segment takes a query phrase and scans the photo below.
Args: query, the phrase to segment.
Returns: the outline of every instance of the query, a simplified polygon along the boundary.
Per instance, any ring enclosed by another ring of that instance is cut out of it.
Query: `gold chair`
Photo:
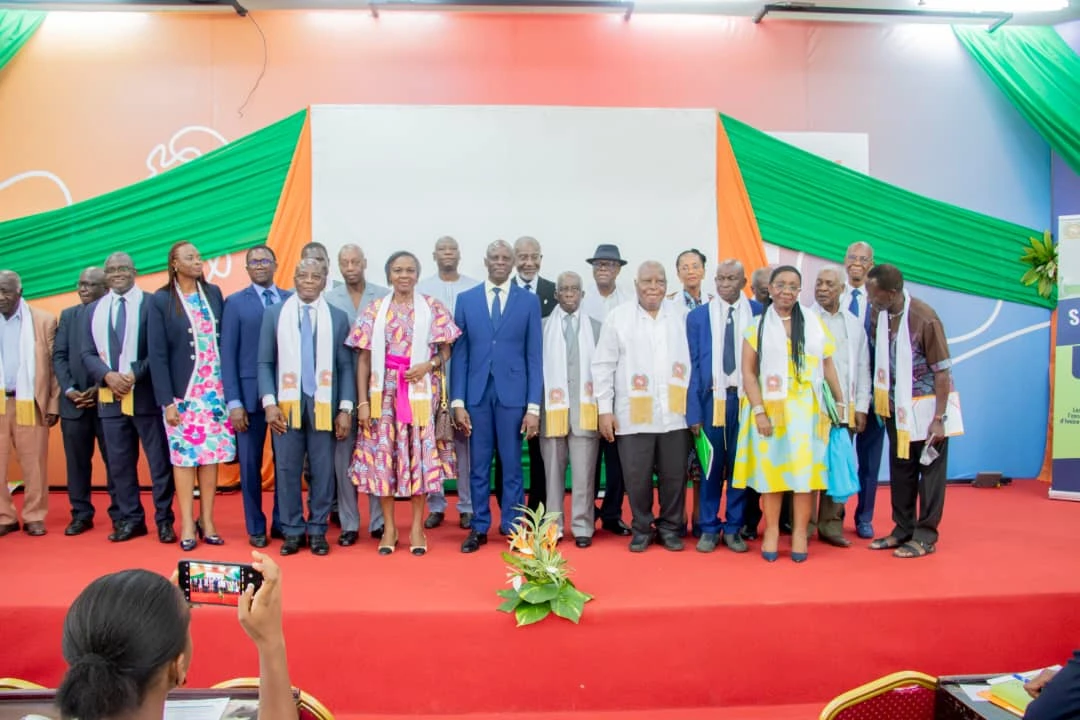
[[[936,692],[938,685],[937,678],[915,671],[901,671],[878,679],[842,694],[830,702],[821,712],[819,720],[869,720],[873,718],[894,718],[898,720],[933,720]]]
[[[46,689],[44,686],[34,683],[16,678],[0,678],[0,690],[42,690]]]
[[[294,687],[293,689],[297,696],[297,704],[301,720],[334,720],[334,715],[318,699],[307,693]],[[259,678],[249,677],[247,678],[236,678],[215,684],[211,689],[259,689]]]

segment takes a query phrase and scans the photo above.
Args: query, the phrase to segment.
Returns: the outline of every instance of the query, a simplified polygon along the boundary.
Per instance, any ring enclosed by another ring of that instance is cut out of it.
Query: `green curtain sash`
[[[1042,232],[937,201],[889,184],[797,148],[730,117],[721,115],[738,163],[764,240],[782,247],[840,261],[849,245],[862,240],[874,246],[876,262],[899,265],[908,280],[950,290],[1047,308],[1055,307],[1056,299],[1041,299],[1034,287],[1023,286],[1019,280],[1028,268],[1019,260],[1032,237],[1042,237]]]
[[[1027,27],[1004,27],[992,33],[973,27],[953,27],[954,33],[976,61],[1016,108],[1076,173],[1080,174],[1080,58],[1051,26],[1031,26]]]
[[[119,250],[130,254],[140,274],[166,270],[168,248],[178,240],[190,240],[206,258],[230,254],[264,241],[269,230],[307,111],[303,110],[263,129],[232,142],[193,161],[127,187],[62,208],[0,223],[0,246],[3,250],[2,267],[20,273],[26,299],[50,296],[74,289],[78,273],[88,265],[102,266],[108,254]]]
[[[21,10],[0,10],[0,71],[17,54],[36,31],[46,16],[46,12]]]

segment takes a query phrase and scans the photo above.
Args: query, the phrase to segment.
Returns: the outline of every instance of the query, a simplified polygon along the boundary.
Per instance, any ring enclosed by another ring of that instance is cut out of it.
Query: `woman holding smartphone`
[[[81,592],[68,611],[63,628],[62,651],[68,667],[55,698],[63,720],[113,720],[136,717],[164,717],[168,692],[185,684],[192,658],[191,612],[179,587],[162,576],[146,570],[128,570],[100,577]],[[267,556],[254,550],[252,567],[262,575],[262,583],[257,593],[250,585],[241,597],[238,611],[240,624],[257,647],[260,667],[259,712],[260,720],[297,720],[298,714],[289,676],[282,623],[280,568]]]
[[[181,548],[185,551],[194,550],[197,544],[196,535],[203,536],[208,545],[221,545],[225,543],[217,533],[213,515],[218,465],[235,458],[236,444],[225,401],[219,352],[220,320],[224,308],[221,289],[204,281],[202,260],[194,245],[182,240],[171,247],[168,259],[168,283],[152,295],[148,333],[150,369],[157,403],[162,407],[181,518]],[[200,521],[194,520],[194,489],[197,482],[200,492]]]

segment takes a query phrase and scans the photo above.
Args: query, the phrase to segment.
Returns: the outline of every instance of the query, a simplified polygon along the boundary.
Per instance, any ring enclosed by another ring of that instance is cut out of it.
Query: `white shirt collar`
[[[511,284],[511,280],[509,279],[502,284],[496,285],[489,280],[485,280],[485,293],[491,293],[495,287],[499,288],[503,297],[506,297],[509,293]]]

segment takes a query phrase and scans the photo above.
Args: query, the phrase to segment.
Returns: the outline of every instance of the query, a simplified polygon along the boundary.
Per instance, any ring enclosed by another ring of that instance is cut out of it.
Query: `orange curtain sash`
[[[717,213],[718,259],[723,260],[735,258],[742,263],[748,279],[755,269],[767,266],[763,242],[751,202],[744,183],[739,166],[722,121],[718,114],[717,119],[716,154],[716,207]],[[750,295],[749,283],[745,291]]]

